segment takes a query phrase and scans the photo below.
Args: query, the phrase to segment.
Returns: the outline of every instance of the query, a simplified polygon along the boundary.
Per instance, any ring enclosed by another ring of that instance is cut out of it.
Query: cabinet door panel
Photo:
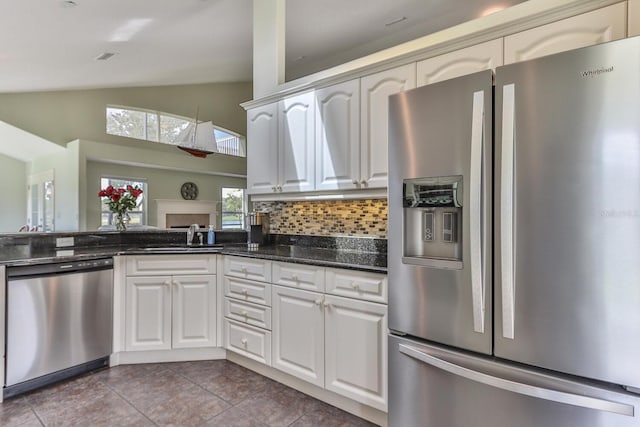
[[[385,305],[358,301],[346,298],[325,296],[326,305],[325,314],[325,361],[326,367],[325,388],[360,402],[384,411],[387,411],[387,309]]]
[[[278,102],[252,109],[247,112],[247,190],[248,194],[274,193],[278,184],[278,122],[277,118]]]
[[[508,64],[579,48],[619,39],[625,37],[626,23],[626,4],[622,2],[611,6],[535,28],[505,37],[504,42],[504,63]]]
[[[315,168],[315,128],[315,96],[313,91],[281,100],[279,104],[278,121],[279,146],[278,144],[279,156],[278,169],[280,173],[280,188],[282,192],[310,191],[314,190]]]
[[[260,305],[249,303],[232,298],[227,297],[225,300],[225,317],[254,326],[269,330],[271,330],[271,308]]]
[[[126,316],[125,321],[126,327],[125,338],[126,342],[125,347],[127,351],[146,350],[165,350],[171,348],[171,277],[165,276],[143,277],[128,277],[126,281],[127,294],[126,301]]]
[[[377,273],[366,272],[338,269],[326,269],[326,292],[331,294],[382,303],[387,303],[387,298],[388,280],[386,275]]]
[[[322,294],[277,286],[273,285],[272,290],[272,346],[272,361],[273,367],[321,387],[324,387],[324,318],[322,304],[323,298]]]
[[[201,275],[199,276],[173,276],[172,348],[213,347],[216,343],[216,275]]]
[[[498,66],[502,65],[503,59],[503,39],[497,39],[424,60],[417,63],[417,85],[421,86],[489,69],[494,69]]]
[[[265,330],[237,322],[228,319],[224,319],[225,337],[225,348],[257,361],[265,364],[271,366],[271,333]]]
[[[161,276],[191,274],[216,274],[216,255],[200,254],[189,254],[187,255],[151,255],[133,256],[127,257],[127,275]]]
[[[364,188],[386,188],[388,177],[388,96],[402,91],[415,88],[416,84],[416,77],[415,63],[361,78],[361,180],[365,181]]]
[[[360,176],[360,145],[359,134],[360,110],[359,105],[360,101],[359,80],[352,80],[316,91],[317,107],[316,130],[316,190],[343,189],[351,189],[358,188]]]
[[[290,263],[274,262],[272,268],[273,283],[279,285],[292,287],[307,290],[319,292],[324,292],[325,286],[325,269],[321,267]]]
[[[271,262],[265,260],[241,257],[225,256],[224,259],[224,274],[227,276],[232,276],[247,279],[267,282],[271,282]]]

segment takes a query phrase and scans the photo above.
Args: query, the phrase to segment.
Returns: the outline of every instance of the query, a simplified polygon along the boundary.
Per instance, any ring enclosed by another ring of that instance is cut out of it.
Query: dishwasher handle
[[[6,270],[8,280],[20,278],[33,277],[48,275],[62,274],[66,274],[71,272],[104,270],[113,268],[113,257],[106,258],[77,260],[66,262],[57,262],[33,265],[17,266],[9,266]]]

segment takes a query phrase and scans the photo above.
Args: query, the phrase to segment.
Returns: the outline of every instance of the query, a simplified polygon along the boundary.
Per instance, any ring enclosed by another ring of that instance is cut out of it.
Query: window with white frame
[[[211,132],[210,139],[215,146],[211,151],[234,156],[246,157],[246,147],[244,138],[240,135],[210,123],[198,123],[196,128],[194,119],[157,111],[117,106],[106,106],[106,130],[107,134],[127,137],[172,145],[178,145],[184,143],[184,138],[191,139],[196,131],[200,132],[204,131]],[[206,124],[210,126],[200,126]]]
[[[245,219],[247,202],[245,193],[245,189],[239,188],[222,188],[222,221],[221,223],[222,229],[244,229],[245,225]]]
[[[137,199],[137,205],[133,210],[129,212],[129,225],[147,225],[147,185],[146,180],[134,178],[118,177],[109,177],[101,176],[100,188],[105,189],[110,185],[116,188],[125,188],[129,185],[140,188],[143,192]],[[109,209],[108,202],[108,198],[101,198],[101,226],[114,225],[114,215]]]

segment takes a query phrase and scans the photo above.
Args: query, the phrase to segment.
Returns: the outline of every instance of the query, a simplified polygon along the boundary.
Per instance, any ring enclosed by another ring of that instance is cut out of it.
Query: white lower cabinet
[[[224,345],[226,349],[262,363],[271,366],[272,362],[272,340],[271,327],[272,323],[271,294],[271,284],[266,282],[271,280],[271,261],[241,257],[225,256],[223,261],[224,269]]]
[[[383,411],[387,411],[387,309],[385,305],[326,295],[324,300],[325,354],[325,388]]]
[[[147,350],[165,350],[176,348],[214,347],[216,343],[216,275],[196,275],[192,276],[141,276],[127,277],[125,351]]]
[[[359,402],[383,411],[387,411],[387,309],[385,305],[273,285],[272,290],[272,325],[272,366],[284,372]]]
[[[125,284],[125,306],[124,351],[164,350],[187,348],[216,347],[216,317],[217,309],[215,255],[151,255],[126,257],[127,272]],[[168,271],[186,273],[170,275]]]
[[[319,293],[273,285],[272,290],[272,334],[272,366],[285,372],[321,387],[324,387],[324,328],[323,295]]]

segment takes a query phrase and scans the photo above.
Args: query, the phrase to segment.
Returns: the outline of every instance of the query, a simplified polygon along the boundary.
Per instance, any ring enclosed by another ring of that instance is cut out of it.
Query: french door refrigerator
[[[481,427],[578,426],[583,427],[640,426],[640,38],[635,37],[497,68],[494,88],[491,70],[434,84],[389,97],[389,425],[394,426]]]

